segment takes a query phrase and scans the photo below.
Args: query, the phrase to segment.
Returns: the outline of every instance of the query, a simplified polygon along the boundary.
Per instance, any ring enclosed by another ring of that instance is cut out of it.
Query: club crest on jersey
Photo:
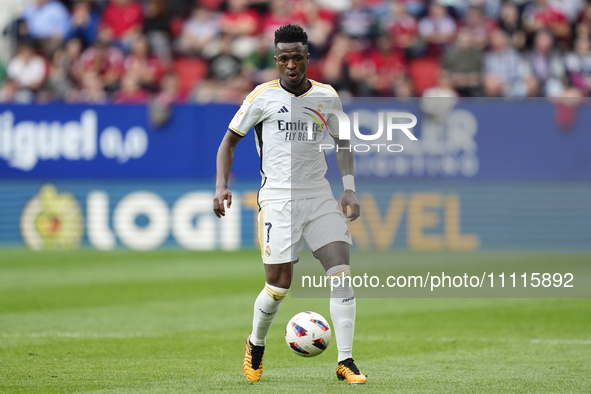
[[[265,251],[265,255],[266,257],[270,257],[271,255],[271,250],[269,245],[267,245]]]
[[[310,116],[317,123],[321,130],[322,130],[324,124],[325,130],[329,130],[325,119],[321,113],[309,107],[304,107],[304,109],[306,109],[312,112],[314,114],[312,114],[308,112],[304,112],[304,114]],[[320,108],[321,104],[318,104],[318,105],[320,111]]]

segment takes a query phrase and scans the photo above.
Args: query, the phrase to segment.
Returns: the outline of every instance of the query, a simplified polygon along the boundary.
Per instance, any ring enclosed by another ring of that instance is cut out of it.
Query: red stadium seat
[[[204,78],[207,73],[208,69],[207,63],[201,59],[191,58],[181,58],[174,60],[173,68],[179,79],[180,93],[183,95],[188,94],[199,81]]]
[[[431,58],[420,58],[411,60],[408,67],[410,76],[415,92],[420,97],[426,89],[435,86],[437,83],[437,79],[439,74],[440,68],[439,60],[435,58]]]

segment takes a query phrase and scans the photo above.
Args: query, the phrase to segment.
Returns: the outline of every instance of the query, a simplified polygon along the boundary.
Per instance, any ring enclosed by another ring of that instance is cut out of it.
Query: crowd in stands
[[[3,30],[15,43],[14,54],[0,53],[0,102],[126,103],[240,102],[254,86],[278,76],[274,61],[273,34],[279,26],[289,23],[301,25],[308,32],[310,60],[307,76],[333,86],[343,96],[411,97],[415,96],[518,97],[588,97],[591,91],[591,4],[582,0],[212,0],[32,0],[22,15]]]

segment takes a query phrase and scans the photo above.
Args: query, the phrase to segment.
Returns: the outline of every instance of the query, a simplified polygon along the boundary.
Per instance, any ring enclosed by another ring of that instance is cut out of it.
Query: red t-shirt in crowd
[[[149,98],[149,93],[146,91],[141,89],[135,92],[127,92],[122,90],[115,92],[114,99],[116,104],[139,104],[146,103]]]
[[[120,50],[110,47],[106,49],[106,55],[103,60],[99,59],[99,50],[93,47],[90,47],[82,53],[80,60],[83,71],[95,71],[100,75],[106,74],[112,71],[119,72],[119,73],[123,71],[123,65],[124,57]]]
[[[121,38],[129,29],[137,26],[141,27],[143,23],[143,12],[141,4],[135,1],[125,6],[120,6],[110,3],[104,8],[101,21],[101,28],[107,28],[111,29],[115,38]]]
[[[247,21],[254,21],[258,27],[259,19],[258,15],[254,10],[248,9],[244,11],[239,13],[234,13],[226,11],[222,15],[220,19],[222,26],[225,24],[234,24],[241,23]],[[257,34],[258,29],[257,27],[251,35]]]
[[[566,16],[559,10],[555,8],[548,7],[548,8],[534,11],[534,19],[543,23],[546,27],[550,28],[554,25],[560,23],[560,24],[564,23],[568,23]]]
[[[364,59],[364,64],[369,67],[374,68],[375,74],[386,77],[396,73],[404,72],[405,66],[404,62],[401,56],[395,51],[386,54],[376,50],[371,50]]]
[[[154,56],[150,56],[145,60],[145,65],[142,66],[149,72],[154,73],[155,77],[153,83],[158,83],[164,74],[165,72],[165,68],[158,58]],[[144,60],[138,58],[132,54],[126,57],[123,64],[125,71],[129,71],[133,69],[139,63],[141,64]]]
[[[386,28],[393,38],[396,46],[401,47],[403,46],[399,39],[402,35],[407,36],[416,37],[418,34],[418,24],[415,18],[410,15],[405,15],[399,20],[391,20],[387,22]]]
[[[274,40],[274,34],[277,29],[284,25],[289,24],[295,24],[303,26],[305,18],[302,14],[297,12],[291,15],[283,16],[279,16],[275,14],[271,13],[264,17],[261,23],[261,28],[264,34],[272,40]]]

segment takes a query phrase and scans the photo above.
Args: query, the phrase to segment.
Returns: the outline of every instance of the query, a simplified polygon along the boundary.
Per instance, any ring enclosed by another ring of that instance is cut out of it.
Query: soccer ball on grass
[[[301,312],[293,317],[288,323],[286,328],[285,337],[288,347],[296,354],[303,357],[313,357],[322,353],[329,345],[331,338],[331,330],[327,320],[319,314],[314,312]]]

